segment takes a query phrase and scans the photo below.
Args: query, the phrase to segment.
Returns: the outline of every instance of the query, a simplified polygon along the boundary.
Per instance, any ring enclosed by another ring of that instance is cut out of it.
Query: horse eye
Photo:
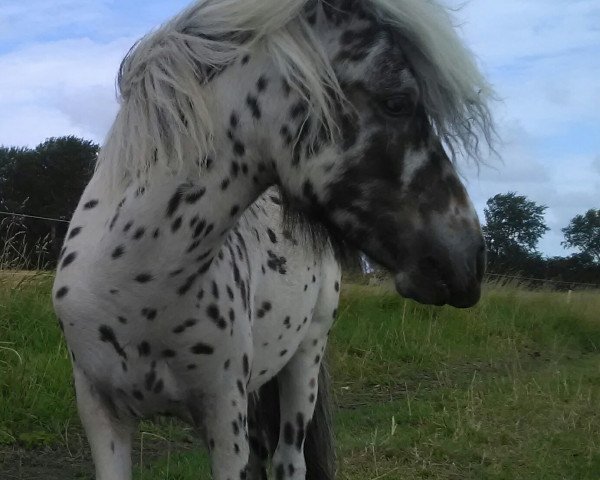
[[[413,109],[413,103],[408,95],[398,95],[397,96],[389,97],[383,100],[382,105],[384,111],[387,114],[394,117],[398,117],[412,113]]]

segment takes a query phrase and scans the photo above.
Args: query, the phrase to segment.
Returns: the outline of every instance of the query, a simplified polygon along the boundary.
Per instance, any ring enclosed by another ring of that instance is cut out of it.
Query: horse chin
[[[403,272],[395,274],[395,286],[398,293],[402,296],[416,301],[423,304],[441,306],[452,302],[449,288],[442,280],[434,280],[418,273],[407,274]]]

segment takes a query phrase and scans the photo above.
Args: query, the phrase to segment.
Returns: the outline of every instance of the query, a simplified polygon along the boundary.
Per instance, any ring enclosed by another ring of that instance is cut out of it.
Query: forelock
[[[422,101],[437,133],[453,154],[460,151],[478,161],[482,142],[493,150],[495,129],[489,105],[495,98],[495,93],[477,65],[474,56],[459,37],[448,10],[433,0],[368,0],[363,3],[381,24],[393,27],[402,40],[402,47],[420,88]]]

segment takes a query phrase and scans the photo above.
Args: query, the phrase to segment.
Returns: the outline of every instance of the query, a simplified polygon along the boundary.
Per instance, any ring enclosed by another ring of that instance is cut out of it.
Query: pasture
[[[344,286],[338,318],[329,347],[329,360],[334,378],[339,474],[341,480],[444,479],[598,479],[600,474],[600,294],[594,292],[567,294],[487,285],[481,304],[469,310],[427,307],[402,299],[383,288],[352,284]],[[50,302],[51,277],[0,278],[0,479],[38,479],[91,478],[92,465],[74,405],[70,366]],[[209,478],[205,458],[192,431],[173,420],[161,419],[157,424],[144,423],[135,444],[136,479],[165,479],[180,480]]]

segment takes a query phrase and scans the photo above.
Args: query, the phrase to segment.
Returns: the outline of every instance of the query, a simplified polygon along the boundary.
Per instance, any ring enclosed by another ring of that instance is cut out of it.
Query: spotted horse
[[[489,146],[495,132],[489,108],[494,93],[454,29],[448,12],[432,0],[200,0],[141,40],[125,56],[118,75],[120,109],[99,155],[96,170],[73,216],[59,263],[52,296],[72,359],[78,409],[91,447],[98,480],[131,479],[131,437],[140,419],[168,413],[196,426],[209,450],[213,479],[327,480],[334,478],[335,468],[323,357],[338,303],[341,251],[361,251],[393,273],[399,294],[426,304],[468,307],[478,302],[486,254],[477,216],[455,169],[455,157],[480,158],[480,146]]]

